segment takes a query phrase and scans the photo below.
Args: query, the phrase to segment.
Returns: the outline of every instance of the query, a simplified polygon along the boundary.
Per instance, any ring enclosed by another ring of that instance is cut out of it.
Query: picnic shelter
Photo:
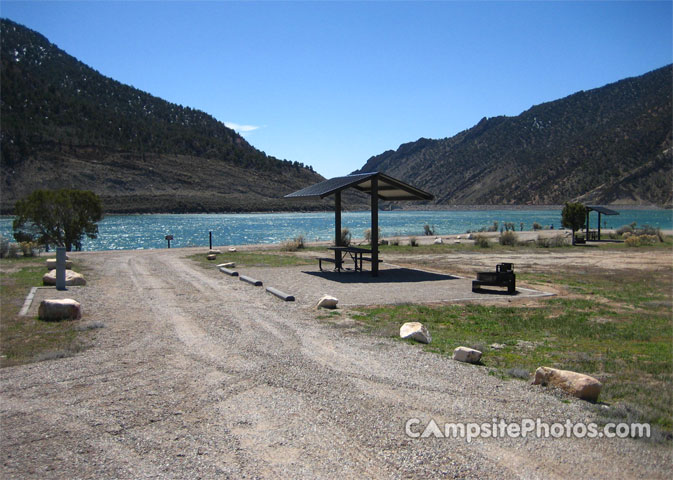
[[[592,206],[586,205],[586,240],[595,240],[600,241],[601,231],[601,215],[619,215],[619,212],[602,206]],[[590,212],[595,210],[598,214],[598,226],[597,231],[590,231]]]
[[[371,257],[363,258],[363,249],[351,249],[355,251],[360,250],[360,269],[363,260],[371,261],[371,272],[373,277],[378,275],[379,254],[378,249],[379,240],[378,235],[378,221],[379,199],[385,201],[425,201],[434,199],[433,195],[380,172],[368,172],[332,178],[286,195],[285,198],[325,198],[334,194],[335,202],[335,245],[336,249],[343,247],[341,237],[342,192],[350,188],[366,193],[371,196],[371,253]],[[341,257],[336,257],[342,253],[335,250],[335,263],[338,269],[340,265]]]

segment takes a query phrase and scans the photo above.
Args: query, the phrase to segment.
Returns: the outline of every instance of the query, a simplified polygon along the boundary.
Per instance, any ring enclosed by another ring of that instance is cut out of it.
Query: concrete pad
[[[297,303],[308,305],[314,305],[316,299],[326,294],[339,298],[341,306],[356,306],[413,303],[433,303],[506,299],[549,296],[553,294],[530,289],[518,287],[516,295],[494,292],[483,294],[472,292],[472,278],[467,278],[386,264],[381,265],[378,277],[372,277],[370,272],[320,272],[317,264],[292,267],[281,267],[273,268],[253,267],[245,269],[245,274],[261,280],[268,285],[272,285],[284,291],[292,291]]]

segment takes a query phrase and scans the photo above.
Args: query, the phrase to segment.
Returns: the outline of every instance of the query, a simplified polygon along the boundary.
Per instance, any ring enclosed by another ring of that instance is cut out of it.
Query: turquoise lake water
[[[142,249],[166,248],[165,235],[173,234],[172,247],[209,246],[209,232],[213,233],[213,245],[274,244],[302,235],[308,241],[333,239],[334,214],[330,212],[315,213],[227,214],[164,214],[142,215],[107,215],[99,224],[99,236],[96,240],[84,239],[83,250]],[[383,237],[395,235],[423,235],[424,225],[429,223],[439,235],[458,234],[488,226],[495,222],[514,222],[518,231],[522,222],[525,230],[531,230],[534,222],[560,229],[561,209],[509,210],[397,211],[379,212],[379,222]],[[601,227],[615,228],[635,222],[640,226],[647,225],[664,229],[673,229],[673,213],[669,210],[620,210],[620,216],[602,216]],[[344,212],[342,216],[342,226],[349,228],[355,238],[362,238],[365,230],[370,227],[370,212]],[[0,235],[12,239],[12,217],[1,217],[0,222]],[[591,213],[591,227],[596,229],[597,213]]]

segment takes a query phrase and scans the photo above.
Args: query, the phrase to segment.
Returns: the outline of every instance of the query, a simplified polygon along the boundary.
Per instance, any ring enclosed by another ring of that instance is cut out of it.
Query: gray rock
[[[80,274],[72,270],[65,270],[66,281],[65,282],[66,286],[82,286],[86,285],[86,281],[84,277]],[[42,279],[45,286],[56,286],[56,269],[50,271],[43,275]]]
[[[456,348],[453,353],[453,359],[462,362],[475,364],[480,362],[482,354],[479,350],[477,350],[466,347],[461,346]]]
[[[596,401],[602,388],[602,383],[595,378],[584,374],[571,371],[561,370],[548,367],[540,367],[536,370],[533,385],[550,385],[561,389],[578,398],[591,401]]]
[[[56,259],[54,258],[50,258],[46,259],[46,266],[48,270],[52,270],[56,268]],[[66,260],[65,264],[65,268],[67,269],[71,269],[72,267],[72,261],[68,260]]]
[[[422,343],[429,344],[432,340],[430,333],[427,329],[422,323],[418,322],[407,322],[401,326],[400,331],[400,337],[404,339],[410,338]]]
[[[45,299],[40,304],[38,310],[38,315],[40,319],[54,321],[69,319],[77,320],[81,318],[81,307],[80,303],[72,299]]]
[[[337,307],[338,299],[334,297],[328,295],[324,295],[318,302],[317,304],[317,308],[321,308],[336,309]]]

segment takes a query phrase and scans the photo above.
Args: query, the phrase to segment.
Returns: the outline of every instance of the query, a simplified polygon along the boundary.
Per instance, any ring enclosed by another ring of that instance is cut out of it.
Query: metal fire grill
[[[478,293],[483,291],[482,286],[490,286],[507,287],[507,294],[516,294],[516,278],[513,269],[513,263],[501,263],[496,266],[496,272],[477,272],[477,279],[472,281],[472,291]]]

